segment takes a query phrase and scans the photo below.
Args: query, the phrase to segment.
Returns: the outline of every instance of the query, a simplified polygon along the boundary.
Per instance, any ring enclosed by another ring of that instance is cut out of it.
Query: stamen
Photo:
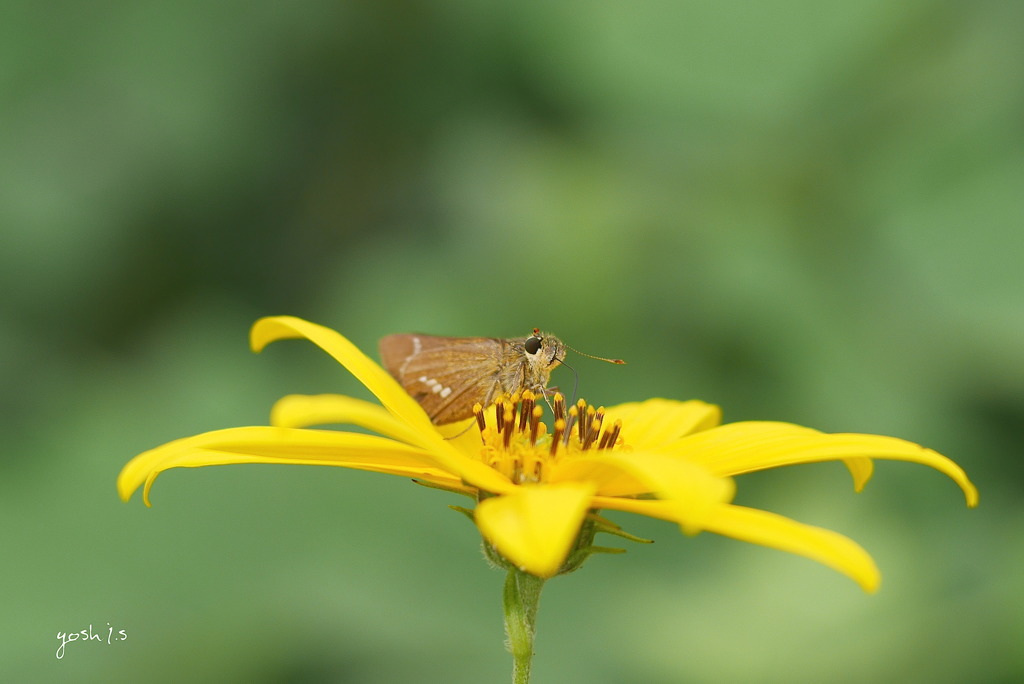
[[[555,456],[558,445],[566,431],[566,422],[563,418],[555,419],[553,426],[553,432],[549,454],[551,457]]]
[[[519,430],[524,432],[528,421],[532,420],[532,415],[535,403],[535,396],[533,392],[529,390],[524,390],[522,397],[522,405],[520,411]]]
[[[555,420],[561,419],[566,420],[565,397],[561,392],[555,392],[553,399],[554,405],[552,408]]]
[[[504,422],[503,439],[503,444],[506,450],[507,450],[510,444],[512,435],[515,431],[514,405],[505,402],[503,405],[508,414],[508,419]]]
[[[517,391],[510,396],[507,401],[508,411],[506,415],[506,420],[514,424],[516,421],[516,412],[520,402],[520,393]]]
[[[600,435],[601,428],[604,420],[605,410],[603,406],[599,407],[595,410],[591,405],[587,412],[587,429],[584,437],[582,441],[585,449],[594,443]]]
[[[499,433],[504,430],[505,421],[504,402],[499,400],[495,402],[496,418],[496,427]]]
[[[581,399],[576,404],[579,419],[578,428],[578,437],[581,444],[585,440],[589,429],[590,419],[593,414],[593,408],[588,408],[585,400]]]
[[[588,407],[587,402],[581,399],[578,404],[580,408],[580,443],[582,444],[590,439],[590,434],[594,427],[594,417],[597,413],[593,407]],[[586,411],[583,410],[586,406]]]
[[[530,419],[530,442],[531,446],[536,445],[536,443],[539,431],[540,421],[543,414],[543,410],[542,406],[534,406]]]
[[[601,449],[614,447],[619,435],[622,425],[622,421],[617,419],[610,430],[606,430],[600,441],[598,448]]]
[[[603,406],[594,407],[581,398],[571,406],[566,405],[565,396],[558,391],[550,395],[528,389],[511,395],[501,395],[494,403],[495,426],[490,425],[487,417],[490,407],[484,408],[481,403],[473,404],[473,416],[484,444],[480,452],[480,460],[507,475],[516,484],[542,482],[548,459],[560,458],[559,451],[563,451],[561,458],[584,456],[583,451],[615,448],[620,437],[621,420],[605,429],[606,411]],[[553,397],[553,409],[557,414],[552,424],[545,424],[543,402]],[[545,455],[542,446],[549,433],[551,441]]]
[[[587,450],[594,443],[600,432],[602,425],[602,421],[599,419],[595,419],[591,426],[591,428],[588,432],[586,440],[582,443],[582,449]]]

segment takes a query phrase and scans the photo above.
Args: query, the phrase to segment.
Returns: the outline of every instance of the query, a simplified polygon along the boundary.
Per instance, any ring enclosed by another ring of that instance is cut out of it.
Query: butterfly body
[[[519,338],[447,337],[416,334],[391,334],[380,341],[382,365],[424,409],[434,424],[446,424],[472,417],[475,403],[486,406],[502,395],[510,395],[528,389],[541,393],[545,392],[551,371],[561,362],[566,348],[559,339],[535,329],[533,335]]]

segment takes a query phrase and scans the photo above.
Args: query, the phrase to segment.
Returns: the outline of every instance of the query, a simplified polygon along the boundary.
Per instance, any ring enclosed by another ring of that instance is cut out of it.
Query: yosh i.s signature
[[[63,659],[65,652],[65,648],[68,643],[80,640],[92,642],[93,641],[110,644],[123,641],[127,639],[127,634],[125,629],[120,629],[116,630],[108,622],[105,636],[102,631],[94,633],[92,624],[86,629],[74,632],[57,632],[56,638],[60,643],[56,651],[56,659]]]

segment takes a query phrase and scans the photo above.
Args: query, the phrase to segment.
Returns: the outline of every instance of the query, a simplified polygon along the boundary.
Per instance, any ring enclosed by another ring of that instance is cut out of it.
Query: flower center
[[[621,421],[617,420],[605,430],[605,407],[595,408],[582,399],[567,409],[564,396],[557,391],[552,397],[551,406],[554,418],[550,435],[546,424],[542,421],[544,409],[534,392],[527,390],[494,402],[494,425],[489,425],[483,408],[479,403],[474,406],[473,411],[483,444],[480,452],[481,460],[519,484],[543,482],[546,466],[559,459],[578,457],[591,450],[611,449],[620,445]]]

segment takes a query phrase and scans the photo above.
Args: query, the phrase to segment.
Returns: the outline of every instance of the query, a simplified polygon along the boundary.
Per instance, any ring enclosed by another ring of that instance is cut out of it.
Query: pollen
[[[557,460],[578,457],[589,450],[614,449],[621,445],[621,420],[605,427],[605,407],[595,407],[582,400],[567,409],[564,395],[555,392],[550,402],[537,402],[538,395],[529,390],[506,397],[501,397],[487,410],[479,403],[472,408],[482,445],[480,452],[481,460],[519,484],[543,482],[546,467]],[[554,413],[550,431],[544,421],[544,403],[548,403]]]

